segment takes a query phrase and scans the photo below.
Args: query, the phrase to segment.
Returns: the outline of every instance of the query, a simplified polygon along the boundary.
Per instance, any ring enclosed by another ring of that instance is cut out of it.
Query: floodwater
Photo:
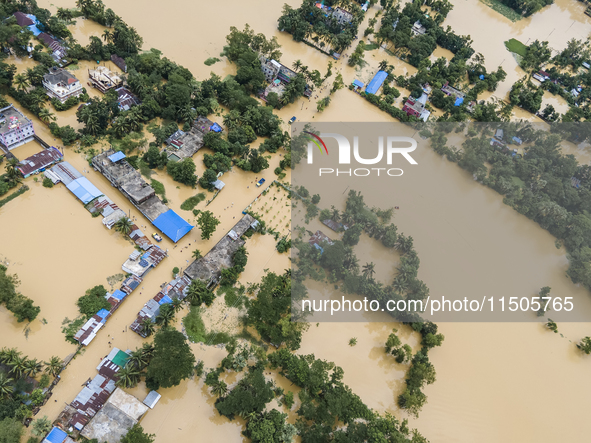
[[[586,412],[590,408],[588,362],[578,354],[572,343],[589,334],[586,324],[559,324],[564,337],[547,332],[538,324],[440,324],[440,330],[446,337],[443,347],[429,353],[437,371],[437,382],[424,390],[429,399],[419,419],[411,421],[431,442],[585,441]],[[416,180],[397,195],[400,208],[393,220],[404,234],[412,235],[421,260],[420,276],[436,295],[482,289],[528,295],[548,284],[553,294],[575,296],[582,309],[589,309],[589,293],[572,285],[564,275],[567,263],[563,250],[556,250],[552,236],[502,203],[499,195],[473,182],[465,172],[426,149],[417,157],[426,180]],[[76,349],[62,338],[61,320],[76,317],[75,300],[86,290],[116,273],[134,246],[115,232],[105,229],[61,184],[49,190],[29,178],[25,181],[32,189],[0,209],[0,224],[7,233],[0,248],[1,257],[22,280],[20,290],[41,306],[40,318],[29,325],[29,334],[0,306],[0,319],[3,323],[0,346],[16,346],[31,357],[47,359],[54,354],[64,358]],[[325,74],[329,58],[275,29],[283,2],[262,0],[252,9],[235,0],[226,4],[222,16],[216,3],[183,2],[181,15],[178,7],[163,9],[156,0],[120,2],[105,0],[106,7],[111,7],[144,37],[144,49],[154,47],[191,70],[199,80],[214,72],[223,77],[235,70],[225,59],[209,67],[202,62],[221,53],[229,27],[250,24],[256,32],[277,36],[282,47],[282,62],[289,66],[297,59]],[[254,175],[235,169],[221,177],[227,186],[207,208],[202,201],[196,208],[211,210],[222,220],[211,240],[202,241],[198,227],[175,246],[165,238],[160,246],[169,250],[169,257],[146,277],[141,287],[117,311],[90,346],[71,363],[41,414],[53,418],[74,398],[112,344],[126,350],[141,346],[142,338],[126,329],[145,302],[156,294],[161,284],[170,280],[172,267],[185,268],[195,247],[205,253],[229,230],[260,192],[254,185]],[[380,316],[375,323],[323,323],[305,332],[300,352],[335,362],[345,370],[345,382],[371,407],[406,417],[395,404],[403,385],[404,369],[384,354],[383,345],[395,324]],[[529,38],[549,39],[551,47],[560,50],[571,37],[586,38],[589,23],[579,3],[562,0],[527,19],[512,23],[476,0],[458,2],[444,24],[452,26],[457,33],[472,35],[475,49],[485,56],[488,70],[501,64],[510,75],[494,95],[504,98],[513,82],[524,75],[502,42],[512,36],[526,43]],[[201,381],[187,380],[177,387],[163,391],[160,403],[141,420],[146,432],[158,433],[158,441],[192,442],[195,434],[215,441],[242,441],[240,421],[230,423],[213,411],[213,400]],[[315,102],[302,99],[277,113],[285,120],[294,115],[301,121],[391,121],[389,116],[345,88],[333,95],[331,105],[320,115]],[[247,241],[249,260],[240,283],[258,282],[267,268],[278,273],[289,266],[288,254],[278,254],[273,237],[256,235]],[[355,71],[343,61],[334,62],[333,73],[342,72],[347,85],[355,78],[368,82],[382,59],[395,66],[395,75],[415,72],[414,68],[379,49],[365,52],[366,67]],[[91,169],[86,176],[151,234],[153,228],[105,178]],[[172,181],[164,171],[152,176],[165,185],[170,207],[193,223],[192,213],[180,210],[181,202],[198,192]],[[222,349],[193,344],[196,358],[205,360],[207,369],[216,366],[225,354]],[[103,27],[80,19],[72,30],[83,45],[90,34],[101,35]],[[83,155],[69,147],[64,158],[81,171],[90,168]],[[74,110],[57,113],[59,125],[70,124],[77,129]],[[274,154],[262,176],[270,183],[281,156]],[[398,327],[401,338],[416,349],[418,337],[407,328]],[[71,0],[40,1],[41,8],[72,7]],[[45,126],[34,118],[36,131],[48,143],[55,142]],[[589,162],[588,150],[565,144],[565,150]],[[359,250],[360,266],[373,259],[369,250]],[[345,196],[320,204],[322,208],[343,205]],[[386,267],[377,269],[379,278],[390,279],[394,272]],[[35,151],[31,144],[18,148],[24,157]],[[202,169],[202,150],[195,157],[198,175]],[[536,118],[516,109],[515,118]],[[195,24],[195,16],[217,18]],[[146,389],[140,386],[133,391],[141,399]],[[358,338],[356,347],[347,345],[351,337]],[[158,11],[158,14],[137,14],[138,10]],[[18,72],[31,65],[25,58]],[[80,80],[87,66],[80,62]],[[370,207],[375,196],[365,195]],[[547,426],[550,418],[560,426]],[[288,0],[295,7],[299,0]]]

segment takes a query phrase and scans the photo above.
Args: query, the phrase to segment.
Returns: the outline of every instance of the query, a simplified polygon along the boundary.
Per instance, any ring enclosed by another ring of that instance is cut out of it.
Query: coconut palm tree
[[[131,232],[132,226],[132,222],[129,218],[125,217],[122,217],[114,224],[115,230],[125,235],[127,235]]]
[[[4,398],[10,396],[12,393],[14,388],[12,383],[13,379],[7,376],[4,372],[0,372],[0,398]]]
[[[334,222],[339,223],[340,219],[341,219],[339,210],[333,205],[334,206],[331,206],[332,213],[331,214],[331,218]]]
[[[141,326],[142,334],[147,337],[151,335],[155,332],[155,328],[154,323],[150,320],[152,319],[145,318],[142,322]]]
[[[363,276],[367,279],[371,279],[375,273],[375,265],[372,261],[371,263],[367,263],[367,264],[363,266]]]
[[[0,362],[1,362],[8,365],[23,353],[17,350],[17,348],[12,348],[8,349],[3,347],[0,353]]]
[[[105,29],[102,35],[103,40],[106,42],[111,42],[112,40],[113,35],[111,31],[107,29]]]
[[[13,77],[13,82],[16,86],[17,91],[23,91],[27,89],[30,84],[28,79],[26,75],[24,74],[18,74]]]
[[[28,79],[31,85],[40,85],[42,82],[43,78],[42,74],[38,71],[30,68],[28,68],[26,72],[27,79]]]
[[[294,71],[298,72],[302,66],[304,64],[300,61],[302,60],[297,59],[292,65]]]
[[[224,381],[220,380],[217,380],[214,385],[211,386],[211,390],[212,394],[218,396],[216,397],[220,397],[226,394],[227,390],[227,385]]]
[[[173,301],[172,305],[175,313],[180,311],[180,309],[181,311],[183,306],[181,300],[177,298],[176,297]]]
[[[45,362],[45,372],[49,374],[54,377],[56,377],[63,368],[64,367],[64,363],[59,357],[55,356],[54,356],[47,362]]]
[[[22,176],[20,172],[17,168],[18,161],[17,159],[13,157],[13,158],[9,159],[6,166],[5,165],[6,175],[8,179],[8,180],[14,183],[20,183],[22,180]]]
[[[27,361],[27,357],[26,356],[22,357],[20,355],[11,360],[8,365],[11,367],[11,371],[17,378],[21,378],[24,374],[27,368],[26,365]]]
[[[46,435],[52,428],[52,422],[47,418],[49,417],[45,416],[35,420],[32,424],[32,434],[38,437],[42,437]]]
[[[197,249],[193,251],[192,257],[194,260],[198,260],[203,257],[202,256],[201,252]]]
[[[146,359],[150,360],[152,358],[154,351],[154,345],[151,343],[144,343],[141,348],[143,353],[144,354]]]
[[[140,378],[140,371],[133,365],[127,364],[117,372],[117,377],[116,386],[122,388],[130,388],[136,386]]]
[[[173,306],[169,304],[165,304],[160,307],[160,312],[156,319],[156,322],[164,327],[168,327],[169,324],[174,321],[175,317],[175,312]]]
[[[34,378],[37,374],[43,370],[43,362],[41,362],[36,359],[30,359],[32,360],[27,360],[25,363],[25,368],[24,375]]]
[[[55,121],[56,119],[55,115],[47,108],[46,109],[45,107],[40,110],[38,114],[38,118],[44,123],[47,125],[52,121]]]
[[[397,277],[394,280],[392,285],[395,290],[400,293],[404,293],[407,290],[408,286],[408,282],[405,278],[401,278]]]
[[[130,356],[127,362],[127,365],[132,365],[140,371],[144,369],[148,365],[148,361],[147,357],[142,348],[138,348],[134,351],[132,351]]]

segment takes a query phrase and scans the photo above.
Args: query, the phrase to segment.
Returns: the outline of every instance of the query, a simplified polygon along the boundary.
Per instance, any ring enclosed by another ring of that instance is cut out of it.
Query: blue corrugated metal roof
[[[388,73],[384,71],[378,71],[369,84],[366,88],[365,92],[368,93],[375,94],[379,89],[382,85],[388,75]]]
[[[96,315],[103,319],[106,318],[106,317],[109,313],[110,312],[105,309],[100,309],[102,310],[98,311]]]
[[[56,427],[54,427],[44,440],[50,443],[61,443],[65,440],[67,436],[66,432]]]
[[[455,101],[454,106],[459,106],[463,103],[464,99],[465,98],[459,97],[457,97]]]
[[[118,151],[108,157],[111,162],[116,162],[125,158],[126,158],[126,156],[123,152],[119,151]]]
[[[140,265],[140,266],[144,267],[148,267],[149,266],[149,262],[143,259],[141,259],[139,263]]]
[[[112,295],[113,297],[119,300],[123,300],[127,295],[126,293],[118,289],[114,291]]]
[[[364,85],[364,83],[359,80],[355,79],[353,82],[353,86],[354,85],[358,87],[363,87]]]
[[[222,132],[222,129],[219,124],[215,123],[213,123],[213,124],[210,128],[212,131],[217,132]]]
[[[79,199],[85,204],[104,194],[97,188],[85,177],[80,177],[67,185],[67,188]]]
[[[177,242],[195,227],[191,225],[183,219],[171,209],[156,218],[153,223],[160,231],[174,242]]]
[[[158,302],[160,304],[158,305],[168,304],[172,303],[172,299],[166,295]]]

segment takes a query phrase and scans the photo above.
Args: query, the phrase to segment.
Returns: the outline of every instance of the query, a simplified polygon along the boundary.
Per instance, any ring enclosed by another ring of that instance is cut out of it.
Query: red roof
[[[77,79],[73,78],[69,78],[68,80],[68,84],[71,84],[77,81]]]

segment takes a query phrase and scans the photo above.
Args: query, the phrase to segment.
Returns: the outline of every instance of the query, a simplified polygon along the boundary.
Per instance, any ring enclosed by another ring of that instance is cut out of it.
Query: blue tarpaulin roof
[[[85,177],[80,177],[67,185],[67,188],[79,199],[85,204],[104,194],[99,190]]]
[[[387,72],[383,71],[378,71],[369,84],[366,88],[365,92],[367,93],[374,94],[378,91],[387,77],[388,76]]]
[[[116,162],[126,157],[126,156],[123,152],[119,151],[113,154],[108,156],[109,160],[112,162]]]
[[[61,443],[65,440],[67,436],[66,432],[56,427],[52,427],[54,428],[50,432],[45,439],[45,441],[52,443]]]
[[[222,129],[219,124],[215,123],[213,123],[213,124],[210,128],[212,131],[217,132],[222,132]]]
[[[172,303],[172,299],[166,295],[158,302],[160,304],[158,305],[168,304]]]
[[[171,209],[156,218],[153,223],[160,231],[174,242],[177,242],[195,227],[191,225],[183,219]]]
[[[113,297],[119,300],[123,300],[127,295],[126,293],[118,289],[114,291],[112,295]]]
[[[455,100],[454,106],[459,106],[463,103],[464,99],[465,98],[459,97]]]
[[[100,309],[102,310],[98,311],[96,315],[103,319],[107,318],[106,317],[109,313],[110,312],[105,309]]]
[[[364,85],[364,83],[359,80],[355,79],[353,82],[353,86],[354,85],[358,87],[363,87]]]

